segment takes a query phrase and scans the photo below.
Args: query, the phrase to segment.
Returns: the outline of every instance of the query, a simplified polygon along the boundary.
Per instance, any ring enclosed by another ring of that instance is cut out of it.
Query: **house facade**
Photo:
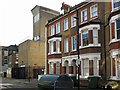
[[[101,76],[102,72],[101,70],[102,66],[101,63],[103,62],[102,60],[103,56],[101,55],[101,51],[105,48],[102,48],[103,42],[102,43],[103,39],[101,37],[104,29],[104,25],[101,23],[104,23],[104,13],[102,13],[104,9],[104,2],[92,2],[88,1],[90,2],[83,2],[79,4],[72,7],[66,4],[62,3],[62,9],[65,11],[64,14],[62,14],[48,21],[47,28],[48,35],[47,36],[48,41],[47,44],[48,51],[47,68],[47,72],[50,74],[67,74],[70,76],[77,76],[78,74],[77,65],[79,62],[80,66],[80,78],[83,80],[87,80],[88,76]],[[79,17],[79,49],[80,55],[79,53],[80,58],[78,61],[77,48],[77,21],[75,17],[77,17],[77,11],[78,9]],[[66,10],[67,7],[67,12]]]
[[[107,71],[109,74],[107,75],[110,80],[120,80],[120,1],[118,0],[111,0],[111,2],[106,3],[109,4],[110,9],[109,10],[105,9],[107,10],[104,10],[110,14],[106,15],[106,24],[108,24],[107,28],[106,29],[106,48],[107,46],[106,51],[107,61],[109,64],[107,67]]]

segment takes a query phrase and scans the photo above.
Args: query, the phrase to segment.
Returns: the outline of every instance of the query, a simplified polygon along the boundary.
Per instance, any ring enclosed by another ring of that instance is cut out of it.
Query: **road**
[[[2,80],[0,80],[0,85],[2,89],[15,88],[37,88],[37,79],[32,79],[31,78],[30,83],[28,79],[12,79],[6,78],[2,78]],[[2,81],[2,82],[1,83],[1,81]]]

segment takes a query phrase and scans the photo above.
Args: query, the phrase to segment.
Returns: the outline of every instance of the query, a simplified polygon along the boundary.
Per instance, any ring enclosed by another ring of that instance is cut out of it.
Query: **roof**
[[[85,1],[83,2],[82,2],[70,8],[70,11],[65,13],[66,14],[60,14],[60,15],[49,20],[48,19],[48,23],[50,23],[55,20],[65,15],[78,8],[88,3],[90,1]]]

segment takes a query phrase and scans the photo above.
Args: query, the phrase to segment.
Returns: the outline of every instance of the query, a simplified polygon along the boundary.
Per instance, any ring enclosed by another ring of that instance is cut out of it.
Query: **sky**
[[[42,6],[55,10],[60,11],[61,6],[64,1],[66,5],[67,4],[68,4],[72,6],[73,6],[77,4],[78,4],[84,0],[1,0],[0,3],[0,12],[1,10],[0,15],[0,46],[3,46],[16,45],[14,44],[18,45],[24,41],[28,39],[32,39],[33,37],[33,16],[31,12],[31,9],[35,7],[37,5]]]

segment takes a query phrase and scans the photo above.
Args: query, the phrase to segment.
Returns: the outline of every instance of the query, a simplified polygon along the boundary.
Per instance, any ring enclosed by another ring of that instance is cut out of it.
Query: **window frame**
[[[50,43],[50,54],[53,54],[54,51],[53,48],[54,50],[53,45],[54,44],[52,40]],[[52,44],[52,45],[51,46],[51,44]]]
[[[57,23],[56,24],[56,34],[60,33],[60,22],[59,22]],[[58,30],[59,30],[59,31],[58,32]]]
[[[83,70],[83,76],[90,76],[89,75],[89,60],[88,59],[84,59],[82,60]],[[88,72],[87,71],[88,75],[85,74],[85,70],[86,70],[87,68]],[[86,60],[88,64],[88,65],[85,64],[84,66],[84,63]]]
[[[114,3],[117,3],[113,0],[112,1],[112,11],[116,10],[120,8],[120,5],[119,7],[115,7],[114,9]],[[120,4],[120,1],[119,2]]]
[[[88,19],[87,15],[85,16],[83,16],[83,12],[85,12],[85,10],[88,14],[87,9],[87,8],[81,11],[81,22],[82,22],[86,21]],[[86,20],[85,19],[83,21],[83,17],[86,17]]]
[[[89,30],[84,30],[82,31],[82,46],[88,46],[89,45]],[[88,39],[88,42],[86,40],[87,44],[86,45],[84,45],[83,34],[85,34],[83,32],[85,32],[85,33],[87,32],[88,33],[88,38],[87,39]],[[85,31],[87,31],[85,32]]]
[[[116,28],[115,29],[116,30],[116,37],[117,39],[120,39],[120,36],[118,36],[118,29],[120,33],[120,27],[119,28],[117,28],[117,21],[119,20],[120,21],[120,18],[119,18],[116,20],[116,26],[115,26]],[[119,37],[119,38],[118,38]]]
[[[53,24],[51,27],[51,36],[55,34],[55,26]]]
[[[98,15],[98,5],[96,3],[94,6],[93,4],[90,8],[90,18],[97,17]],[[95,11],[93,12],[92,8],[94,7],[97,6],[97,11]],[[97,12],[97,15],[95,16],[92,14],[94,13]]]
[[[68,18],[65,18],[64,21],[64,31],[68,30]],[[67,19],[67,23],[66,25],[66,21]],[[67,28],[66,26],[67,24]]]
[[[77,35],[75,35],[71,37],[71,45],[72,43],[71,47],[72,45],[71,49],[72,51],[76,51],[77,47],[76,36]],[[75,43],[74,42],[73,38],[74,39],[75,36]],[[74,44],[76,47],[74,50]]]
[[[69,51],[68,38],[65,38],[64,41],[64,53],[68,53]],[[66,41],[66,40],[67,40],[68,41]],[[67,45],[66,43],[67,42]]]
[[[35,15],[34,18],[34,23],[35,23],[39,21],[39,13]]]
[[[95,28],[93,28],[93,43],[95,45],[99,44],[98,43],[98,30]],[[95,35],[94,31],[97,31],[97,35]],[[97,44],[96,41],[94,41],[95,38],[97,38]]]
[[[71,28],[76,26],[76,18],[73,17],[76,17],[76,14],[73,14],[71,17]]]

